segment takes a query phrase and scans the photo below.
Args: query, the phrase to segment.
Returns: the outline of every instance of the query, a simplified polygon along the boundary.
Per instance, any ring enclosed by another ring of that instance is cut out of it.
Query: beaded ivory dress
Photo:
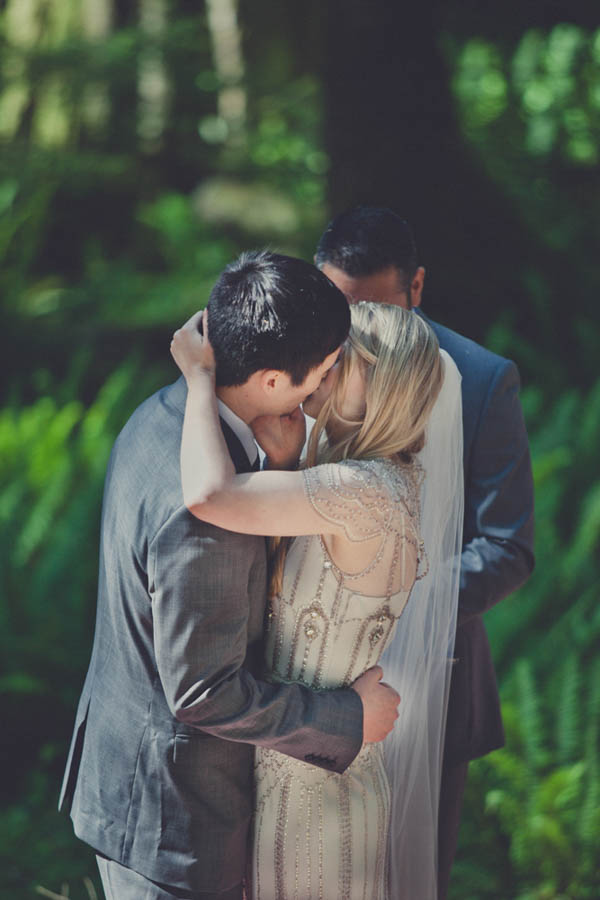
[[[272,679],[302,683],[315,689],[332,689],[349,685],[365,670],[376,664],[388,643],[420,572],[419,493],[422,472],[416,464],[406,465],[383,459],[323,465],[304,471],[305,489],[313,507],[326,522],[343,523],[347,537],[354,542],[370,542],[374,555],[355,575],[343,571],[332,561],[320,535],[294,538],[287,554],[281,595],[273,598],[266,644],[266,660]],[[383,761],[383,744],[366,744],[344,774],[328,771],[268,749],[257,748],[255,822],[249,897],[259,900],[388,900],[386,864],[390,794]]]

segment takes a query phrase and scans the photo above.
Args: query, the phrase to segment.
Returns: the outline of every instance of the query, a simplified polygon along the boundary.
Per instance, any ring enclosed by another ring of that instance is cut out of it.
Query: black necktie
[[[257,452],[255,463],[250,463],[250,459],[241,442],[230,426],[221,418],[220,422],[230,455],[235,467],[237,474],[241,474],[260,470],[260,458]]]

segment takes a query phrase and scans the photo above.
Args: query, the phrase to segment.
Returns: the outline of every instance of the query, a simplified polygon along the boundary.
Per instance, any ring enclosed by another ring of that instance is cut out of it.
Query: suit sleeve
[[[465,487],[465,542],[462,555],[459,603],[459,624],[484,612],[520,586],[530,575],[534,566],[533,537],[533,483],[528,442],[519,396],[519,375],[515,365],[508,361],[499,366],[492,380],[474,438],[469,465],[468,481]]]
[[[362,744],[362,701],[354,690],[314,691],[297,684],[272,684],[256,680],[243,665],[247,648],[249,558],[246,536],[229,533],[195,519],[183,506],[174,512],[151,543],[149,567],[155,649],[159,676],[171,711],[177,720],[221,738],[263,746],[341,772],[352,762]]]

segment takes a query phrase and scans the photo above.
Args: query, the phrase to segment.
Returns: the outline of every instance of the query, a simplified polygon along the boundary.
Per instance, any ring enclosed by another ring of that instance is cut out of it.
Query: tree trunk
[[[421,0],[417,3],[390,3],[385,0],[332,0],[328,5],[324,65],[326,145],[331,159],[329,203],[332,215],[356,204],[389,206],[409,220],[414,228],[421,263],[427,271],[424,307],[433,317],[480,341],[503,309],[511,308],[518,331],[535,338],[536,318],[531,314],[524,273],[534,265],[549,275],[556,305],[561,306],[567,276],[521,221],[517,210],[491,181],[466,146],[455,118],[450,79],[439,45],[443,11],[436,0]]]

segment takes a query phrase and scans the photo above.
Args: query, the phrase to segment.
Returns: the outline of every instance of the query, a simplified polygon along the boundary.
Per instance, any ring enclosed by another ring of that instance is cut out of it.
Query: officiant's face
[[[369,301],[399,306],[408,309],[420,306],[424,275],[424,269],[419,266],[408,288],[404,274],[394,266],[385,268],[366,276],[351,276],[339,268],[328,263],[324,263],[321,268],[324,274],[346,295],[350,303]]]

